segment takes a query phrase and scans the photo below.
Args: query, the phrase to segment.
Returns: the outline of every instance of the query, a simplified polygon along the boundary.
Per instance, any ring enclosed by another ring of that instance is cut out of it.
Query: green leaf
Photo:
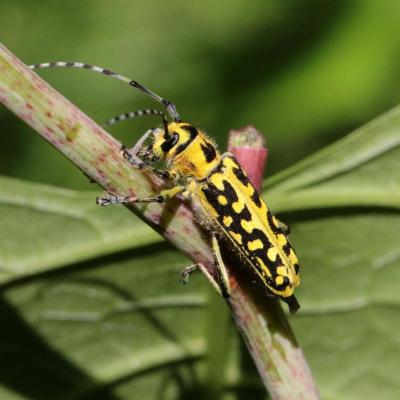
[[[287,211],[317,208],[359,206],[374,206],[400,208],[400,107],[394,109],[351,134],[342,140],[328,147],[299,163],[267,180],[265,186],[266,196],[275,211],[283,212]]]
[[[400,213],[396,210],[372,208],[347,208],[349,209],[303,212],[292,216],[293,235],[302,263],[302,277],[303,283],[297,292],[303,309],[292,321],[295,332],[304,350],[325,399],[363,399],[368,398],[397,399],[399,392],[398,378],[393,373],[399,366],[400,341],[397,333],[400,328],[400,294],[398,288],[400,277]]]
[[[193,279],[190,286],[183,288],[178,283],[178,271],[186,264],[180,255],[163,245],[145,247],[140,250],[128,251],[100,259],[95,258],[65,271],[59,270],[39,278],[9,285],[0,302],[1,333],[0,350],[2,357],[0,380],[7,390],[13,389],[19,395],[14,398],[79,398],[85,394],[94,393],[104,386],[113,385],[132,376],[139,385],[145,380],[156,393],[158,385],[176,382],[174,364],[178,370],[184,365],[191,365],[205,352],[201,329],[204,317],[204,296],[197,292],[199,279]],[[142,390],[135,389],[139,399],[155,393],[145,385]],[[4,393],[0,387],[0,399]]]
[[[0,176],[0,218],[2,225],[0,232],[0,284],[16,278],[41,272],[117,251],[141,246],[162,240],[153,231],[136,217],[122,207],[101,208],[95,204],[96,192],[79,192],[30,183]]]
[[[15,399],[41,398],[92,399],[160,399],[199,398],[201,392],[212,380],[206,363],[209,308],[205,278],[196,274],[185,288],[178,285],[178,272],[188,261],[164,244],[121,207],[103,209],[92,206],[94,193],[82,194],[4,179],[0,189],[2,221],[7,222],[0,241],[2,264],[7,266],[7,274],[3,276],[0,303],[0,356],[0,398]],[[397,287],[400,280],[400,256],[399,169],[400,110],[396,109],[342,140],[267,181],[266,197],[272,209],[281,212],[280,218],[289,223],[302,266],[302,283],[297,292],[302,308],[291,320],[298,340],[304,350],[324,399],[356,400],[368,398],[397,399],[400,391],[395,372],[399,367],[400,292]],[[228,368],[221,376],[226,376],[224,399],[254,398],[263,400],[265,396],[256,373],[243,358],[237,335],[231,333],[228,342]],[[21,274],[13,265],[23,265]]]

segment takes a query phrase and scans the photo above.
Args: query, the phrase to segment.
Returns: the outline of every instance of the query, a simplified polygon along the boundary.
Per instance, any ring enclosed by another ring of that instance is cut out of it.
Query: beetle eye
[[[179,135],[176,133],[174,133],[172,137],[169,139],[163,142],[161,146],[162,151],[166,153],[167,152],[177,143],[179,139]]]

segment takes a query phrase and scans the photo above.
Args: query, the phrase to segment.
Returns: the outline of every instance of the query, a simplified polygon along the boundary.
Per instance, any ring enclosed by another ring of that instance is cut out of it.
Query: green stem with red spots
[[[0,101],[29,125],[47,141],[71,161],[89,177],[109,193],[121,196],[149,197],[158,192],[164,183],[155,176],[146,174],[134,168],[121,156],[120,143],[27,67],[15,56],[0,44]],[[312,400],[320,398],[305,359],[293,336],[279,303],[275,300],[259,301],[249,287],[234,273],[234,269],[228,266],[232,289],[228,302],[235,321],[254,360],[265,385],[273,399],[303,399]],[[165,205],[151,204],[129,206],[129,208],[182,252],[196,262],[202,262],[213,275],[214,271],[212,252],[205,234],[194,221],[192,210],[178,198]]]

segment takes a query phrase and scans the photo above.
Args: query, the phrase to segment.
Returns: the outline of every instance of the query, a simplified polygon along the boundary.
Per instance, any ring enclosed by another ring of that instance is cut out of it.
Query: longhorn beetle
[[[154,114],[160,116],[164,127],[147,131],[138,142],[132,151],[124,150],[123,157],[135,167],[147,169],[171,180],[176,185],[160,192],[158,196],[152,198],[140,199],[110,195],[97,199],[97,203],[104,206],[110,204],[140,202],[164,202],[179,193],[192,202],[195,214],[210,234],[219,283],[214,280],[202,265],[196,265],[185,268],[182,273],[183,280],[187,281],[190,274],[197,268],[202,269],[215,288],[225,297],[230,293],[229,281],[221,252],[221,245],[231,249],[233,253],[263,287],[267,294],[277,296],[287,303],[291,312],[296,312],[300,306],[294,295],[294,290],[300,283],[298,258],[287,237],[288,231],[286,226],[275,218],[232,154],[228,153],[220,154],[212,140],[201,130],[189,123],[182,121],[176,109],[175,105],[133,80],[107,69],[92,65],[74,62],[56,62],[31,65],[31,69],[54,67],[81,68],[100,73],[125,82],[143,92],[165,107],[171,121],[159,110],[144,110],[120,115],[108,121],[111,124],[130,117]],[[161,171],[152,165],[159,160],[165,162],[166,169]],[[152,142],[145,147],[144,142],[152,135]],[[141,162],[136,157],[137,153],[142,156]]]

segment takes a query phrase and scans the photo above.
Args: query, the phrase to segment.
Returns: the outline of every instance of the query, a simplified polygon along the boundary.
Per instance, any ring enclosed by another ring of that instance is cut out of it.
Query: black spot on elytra
[[[245,186],[246,186],[250,185],[253,189],[254,191],[251,197],[252,200],[256,206],[260,208],[262,203],[261,204],[261,199],[259,194],[258,192],[252,184],[249,179],[245,174],[242,169],[238,166],[239,167],[233,168],[233,172],[237,179]]]
[[[260,208],[261,206],[262,205],[260,196],[258,192],[256,191],[258,190],[254,190],[254,191],[251,197],[252,200],[256,206]]]
[[[242,169],[238,166],[233,168],[233,172],[237,179],[245,186],[247,186],[248,182],[249,184],[250,182],[248,178],[244,173]],[[235,161],[236,163],[236,160]]]
[[[232,203],[238,201],[238,195],[230,182],[223,179],[223,189],[219,190],[208,178],[203,185],[202,190],[211,206],[217,211],[218,215],[217,219],[220,225],[224,227],[223,220],[226,215],[232,217],[232,222],[227,233],[235,244],[240,248],[242,253],[250,260],[252,266],[266,281],[269,286],[279,291],[283,291],[292,284],[287,276],[283,276],[284,280],[282,284],[277,285],[275,279],[278,275],[277,272],[277,267],[284,265],[281,257],[279,253],[274,261],[270,260],[267,255],[268,250],[272,245],[264,231],[256,227],[249,233],[242,228],[241,221],[251,221],[251,214],[246,204],[239,214],[232,210]],[[273,222],[272,215],[268,210],[267,215],[267,220],[274,234],[279,234],[283,232]],[[264,248],[251,251],[247,248],[247,243],[256,240],[260,240]],[[271,277],[266,276],[257,258],[263,262],[271,273]],[[214,172],[223,174],[226,167],[221,159],[221,162]],[[238,179],[244,184],[244,177],[248,181],[242,170],[242,176],[234,167],[234,172]],[[242,235],[242,245],[236,242],[235,239],[229,232]],[[218,201],[219,194],[225,196],[228,201],[226,205],[221,205]],[[283,251],[288,255],[292,249],[289,241],[284,247]],[[227,250],[237,255],[238,250],[234,247],[228,244]],[[300,267],[293,266],[297,272]]]
[[[293,266],[295,270],[296,274],[300,273],[299,272],[300,267],[298,263],[295,263]]]
[[[292,285],[292,284],[289,280],[287,276],[284,276],[283,279],[283,283],[278,285],[277,286],[276,281],[273,286],[278,290],[285,290],[285,288],[289,286],[290,288]]]
[[[272,213],[268,210],[267,211],[267,220],[271,229],[272,230],[274,234],[278,234],[282,233],[280,228],[276,225],[273,219],[273,217]]]
[[[290,252],[291,252],[291,248],[292,248],[288,240],[285,245],[282,248],[284,252],[287,255],[285,256],[289,256]]]

